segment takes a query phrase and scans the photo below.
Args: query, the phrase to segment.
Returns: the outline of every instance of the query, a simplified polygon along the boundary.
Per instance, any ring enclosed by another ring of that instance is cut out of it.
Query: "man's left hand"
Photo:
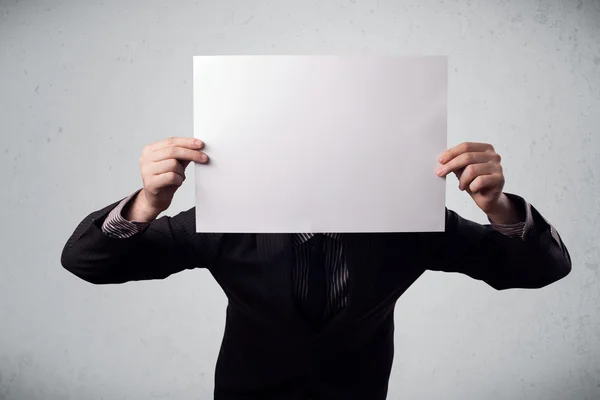
[[[442,153],[438,160],[442,164],[436,171],[439,177],[444,177],[451,172],[455,173],[459,181],[459,189],[468,192],[480,209],[487,214],[492,221],[499,224],[512,224],[520,222],[519,214],[514,205],[503,192],[505,180],[501,164],[501,156],[495,152],[494,148],[491,144],[466,142],[449,149]]]

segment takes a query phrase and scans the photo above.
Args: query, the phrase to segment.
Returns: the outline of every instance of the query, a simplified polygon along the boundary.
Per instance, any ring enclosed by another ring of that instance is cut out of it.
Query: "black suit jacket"
[[[372,400],[385,399],[393,359],[394,309],[396,301],[426,269],[461,273],[482,281],[499,290],[510,288],[541,288],[567,275],[571,269],[571,259],[563,242],[546,220],[532,207],[533,228],[523,241],[503,235],[488,225],[481,225],[465,219],[446,209],[446,233],[395,233],[343,234],[344,250],[349,271],[350,296],[348,306],[320,332],[315,332],[294,309],[291,281],[293,259],[292,234],[204,234],[195,232],[195,208],[171,217],[164,216],[153,221],[144,232],[126,239],[107,237],[101,230],[103,221],[118,201],[87,216],[78,226],[65,245],[61,259],[62,265],[76,276],[95,284],[121,283],[129,281],[165,278],[184,269],[208,268],[228,297],[225,331],[216,367],[214,399],[368,399]],[[513,200],[523,203],[522,199],[512,195]]]

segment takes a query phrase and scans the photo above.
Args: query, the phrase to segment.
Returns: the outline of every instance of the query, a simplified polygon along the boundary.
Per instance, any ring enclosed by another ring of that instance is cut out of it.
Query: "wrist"
[[[145,195],[144,189],[142,189],[123,210],[123,217],[129,221],[138,222],[149,222],[155,219],[159,215],[162,210],[157,210],[149,204]]]
[[[519,211],[514,203],[510,199],[505,193],[501,193],[495,205],[486,213],[489,219],[493,222],[500,225],[505,225],[516,224],[522,222]]]

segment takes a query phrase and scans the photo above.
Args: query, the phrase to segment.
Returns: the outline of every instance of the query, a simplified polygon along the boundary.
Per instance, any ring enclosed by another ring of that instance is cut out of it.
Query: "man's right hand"
[[[183,183],[185,179],[185,169],[192,161],[204,164],[208,162],[208,156],[200,150],[204,147],[204,143],[197,139],[172,137],[167,139],[145,146],[140,160],[140,166],[143,183],[143,188],[128,205],[123,211],[123,215],[127,220],[139,222],[148,222],[153,220],[162,212],[168,208],[176,191]]]

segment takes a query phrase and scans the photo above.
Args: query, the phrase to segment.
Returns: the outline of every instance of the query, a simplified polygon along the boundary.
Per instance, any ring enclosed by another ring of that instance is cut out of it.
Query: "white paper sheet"
[[[193,61],[194,95],[194,136],[203,140],[211,162],[207,165],[195,164],[197,232],[245,232],[268,233],[306,232],[410,232],[443,231],[445,227],[445,180],[435,174],[438,155],[446,149],[447,140],[447,58],[442,56],[402,57],[294,56],[196,56]]]

